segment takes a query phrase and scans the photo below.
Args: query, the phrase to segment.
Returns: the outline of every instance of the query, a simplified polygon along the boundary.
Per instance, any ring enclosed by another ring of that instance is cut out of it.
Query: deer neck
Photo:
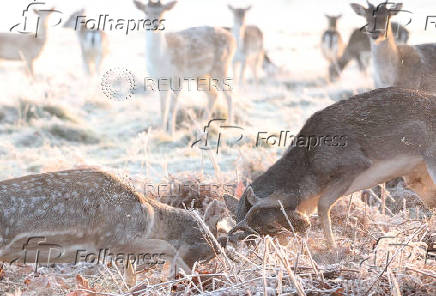
[[[256,195],[261,198],[270,196],[275,192],[277,192],[284,207],[286,208],[295,209],[303,199],[319,194],[319,186],[315,176],[307,165],[305,148],[293,147],[265,173],[253,182],[252,186]]]
[[[329,30],[334,31],[336,31],[336,23],[331,23],[329,26]]]
[[[48,17],[41,17],[39,21],[38,28],[37,40],[38,39],[43,40],[44,42],[47,36],[48,21]]]
[[[167,54],[168,50],[168,46],[165,34],[158,30],[154,31],[146,31],[146,57],[147,69],[150,75],[154,76],[165,75],[169,75],[168,63],[170,59]]]
[[[170,207],[170,206],[153,201],[149,203],[153,209],[153,222],[148,233],[147,238],[167,241],[176,248],[179,248],[189,236],[186,231],[191,231],[193,235],[194,232],[198,227],[192,217],[184,210]]]
[[[383,87],[392,86],[395,81],[399,62],[398,49],[392,31],[390,23],[388,21],[386,36],[383,40],[371,40],[371,50],[374,67],[376,77],[376,87]]]
[[[237,44],[237,50],[238,52],[243,51],[244,47],[244,40],[245,36],[246,26],[245,22],[243,23],[236,21],[235,20],[234,25],[232,31],[234,37],[235,37]]]

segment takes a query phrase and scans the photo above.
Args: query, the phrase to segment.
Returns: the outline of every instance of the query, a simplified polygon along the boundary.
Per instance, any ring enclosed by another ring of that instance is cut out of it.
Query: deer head
[[[236,8],[232,7],[229,3],[228,7],[232,12],[234,16],[234,23],[238,25],[242,25],[245,24],[246,12],[251,9],[251,5],[245,8]]]
[[[310,225],[308,218],[304,215],[295,210],[297,205],[291,207],[287,202],[282,201],[283,208],[278,201],[286,198],[286,194],[281,194],[279,189],[268,196],[263,198],[257,196],[249,185],[239,200],[228,195],[225,196],[226,205],[230,211],[232,211],[238,223],[229,233],[231,237],[236,231],[240,230],[244,231],[248,234],[255,233],[262,235],[274,235],[283,231],[283,229],[294,232],[305,232]]]
[[[380,40],[386,39],[388,30],[390,30],[390,17],[397,14],[401,9],[403,5],[402,3],[391,3],[387,2],[381,3],[376,7],[368,1],[368,8],[365,8],[359,4],[355,3],[350,4],[352,8],[356,14],[365,18],[367,22],[365,31],[373,40],[382,39]],[[390,8],[388,8],[388,4],[392,4]]]
[[[325,15],[328,20],[329,28],[330,29],[334,29],[332,30],[336,29],[336,27],[338,19],[342,17],[342,15],[333,16],[327,15]]]
[[[166,4],[162,4],[159,0],[156,2],[150,1],[149,0],[147,4],[143,4],[143,3],[136,0],[134,0],[134,5],[135,3],[136,8],[142,11],[151,19],[162,19],[162,18],[167,11],[172,9],[178,1],[172,1]]]
[[[64,26],[62,27],[69,28],[75,28],[78,15],[79,16],[83,16],[85,13],[85,9],[81,9],[77,11],[76,11],[72,14],[71,15],[64,24]]]

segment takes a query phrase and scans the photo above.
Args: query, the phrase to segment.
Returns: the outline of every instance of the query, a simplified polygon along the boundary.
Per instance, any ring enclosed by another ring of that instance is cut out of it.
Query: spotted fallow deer
[[[65,28],[73,28],[77,33],[80,45],[84,71],[89,75],[94,75],[100,73],[101,64],[109,51],[108,39],[106,33],[100,30],[91,30],[87,28],[85,24],[86,20],[81,19],[80,17],[85,17],[85,10],[81,9],[73,13],[64,24]]]
[[[436,208],[436,96],[422,91],[390,87],[367,92],[336,103],[314,114],[305,124],[287,152],[261,176],[254,180],[241,197],[236,212],[237,226],[229,232],[230,238],[235,239],[238,229],[263,234],[275,234],[284,227],[292,230],[281,210],[280,201],[289,217],[295,231],[303,231],[309,227],[310,223],[307,217],[317,209],[328,245],[333,248],[337,246],[331,228],[330,209],[340,197],[361,190],[369,188],[397,177],[404,176],[409,186],[419,194],[427,206]]]
[[[178,32],[165,33],[159,29],[146,31],[146,60],[148,73],[155,79],[181,79],[206,78],[213,81],[214,85],[206,90],[210,101],[204,117],[209,119],[220,89],[227,99],[228,121],[232,123],[233,115],[231,89],[227,89],[224,85],[229,67],[236,48],[236,43],[232,35],[223,28],[217,27],[202,26],[189,28]],[[174,133],[178,102],[179,90],[172,90],[172,102],[168,102],[169,90],[159,89],[161,109],[162,128],[172,134]],[[150,20],[162,20],[165,13],[174,7],[177,2],[173,1],[165,4],[149,1],[145,4],[135,0],[136,8],[144,12]]]
[[[347,45],[342,55],[338,58],[337,63],[331,63],[329,67],[329,77],[330,81],[335,81],[340,75],[343,69],[348,65],[350,61],[354,59],[358,64],[360,72],[365,72],[369,61],[368,57],[370,57],[371,53],[371,46],[369,38],[367,34],[363,32],[360,28],[356,28],[352,33],[349,38]],[[403,26],[398,23],[391,22],[392,31],[397,44],[407,44],[409,37],[409,33],[407,29]]]
[[[232,31],[237,43],[237,49],[233,58],[233,74],[235,84],[244,84],[245,80],[245,72],[247,64],[250,67],[256,83],[258,83],[259,77],[259,69],[262,68],[264,60],[263,34],[260,28],[254,25],[246,25],[246,12],[251,9],[251,5],[245,8],[235,8],[228,4],[228,8],[233,12],[233,26]],[[239,65],[240,66],[239,73],[238,70]]]
[[[107,263],[114,259],[114,254],[129,255],[137,260],[141,255],[157,256],[155,264],[170,260],[188,272],[195,261],[214,257],[212,249],[205,240],[195,219],[186,210],[174,208],[145,197],[112,175],[95,169],[77,169],[71,170],[31,175],[0,182],[0,261],[8,262],[21,262],[34,263],[36,249],[40,250],[38,263],[66,263],[89,262],[89,254],[104,254],[99,250],[107,250],[105,260],[96,261],[91,263]]]
[[[41,9],[39,10],[34,10],[34,12],[38,17],[37,31],[36,34],[32,33],[27,34],[15,33],[0,33],[0,59],[16,61],[24,61],[30,75],[34,76],[34,62],[41,54],[45,46],[47,39],[48,20],[49,16],[54,10],[52,9]]]
[[[325,15],[328,20],[328,27],[326,31],[322,34],[321,41],[321,50],[324,57],[328,62],[332,63],[336,63],[337,59],[341,56],[344,49],[344,46],[341,34],[337,30],[337,22],[341,15],[333,16]]]
[[[434,92],[436,91],[436,75],[434,74],[436,70],[436,43],[416,45],[397,45],[394,38],[390,24],[391,17],[398,14],[402,8],[402,3],[393,3],[389,9],[387,6],[392,3],[381,3],[376,7],[368,2],[368,8],[352,2],[351,6],[356,14],[365,18],[367,23],[366,30],[370,37],[371,44],[372,62],[374,66],[374,81],[376,87],[396,86],[414,89],[419,89]]]

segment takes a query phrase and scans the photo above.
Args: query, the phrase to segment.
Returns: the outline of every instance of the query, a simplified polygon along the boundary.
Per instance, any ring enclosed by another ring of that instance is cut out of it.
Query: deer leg
[[[259,83],[259,70],[260,70],[263,63],[263,54],[264,53],[260,54],[256,57],[255,61],[251,64],[251,68],[255,82],[256,85],[260,84]]]
[[[160,91],[159,93],[160,97],[160,101],[161,117],[162,130],[167,131],[168,119],[168,99],[169,95],[168,91]]]
[[[341,155],[343,164],[338,167],[332,166],[328,171],[335,172],[342,172],[321,194],[318,203],[318,215],[322,224],[325,237],[327,240],[329,248],[334,249],[336,245],[331,226],[330,211],[331,208],[338,199],[343,195],[348,193],[352,193],[351,190],[354,191],[360,190],[365,188],[350,188],[350,187],[355,179],[357,177],[371,166],[371,161],[361,154],[358,147],[352,147],[348,146],[346,154]]]
[[[233,122],[233,117],[232,98],[232,89],[227,87],[224,83],[225,78],[219,78],[221,79],[217,79],[216,84],[217,82],[217,89],[224,93],[225,98],[226,96],[227,108],[227,120],[229,124],[232,124]],[[225,75],[221,75],[221,77],[225,77]]]
[[[436,145],[432,145],[434,146],[425,154],[424,159],[426,166],[427,172],[430,177],[429,179],[427,176],[426,184],[429,189],[431,187],[430,192],[427,196],[423,197],[424,201],[428,206],[432,208],[436,208]]]
[[[430,208],[436,208],[436,183],[434,183],[424,163],[416,168],[408,175],[404,176],[407,186],[419,195],[425,204]]]
[[[208,102],[208,106],[207,110],[204,114],[203,119],[207,121],[208,120],[210,119],[215,103],[218,95],[216,88],[210,87],[207,93],[209,101]]]
[[[89,75],[91,74],[90,69],[89,61],[87,59],[83,59],[83,69],[86,74]]]
[[[26,62],[29,74],[32,77],[34,77],[34,60],[26,60]]]
[[[435,146],[431,149],[426,153],[425,152],[424,160],[426,164],[427,170],[432,179],[434,184],[436,185],[436,145],[432,145]]]
[[[233,61],[233,83],[234,85],[238,85],[239,80],[238,73],[239,75],[238,69],[238,65],[239,63],[235,61]]]
[[[92,74],[91,73],[90,68],[90,62],[91,62],[85,53],[85,52],[82,51],[82,64],[84,72],[88,75]]]
[[[178,91],[174,91],[171,97],[172,97],[172,102],[170,106],[169,115],[169,120],[168,125],[169,123],[168,129],[171,136],[174,134],[175,130],[176,122],[177,118],[178,104],[178,97],[180,92]]]
[[[94,66],[94,74],[98,74],[97,75],[100,73],[100,69],[102,60],[102,57],[99,55],[97,55],[95,59]]]
[[[364,73],[365,71],[366,73],[366,67],[363,60],[362,61],[362,57],[359,55],[357,59],[358,64],[360,72]]]
[[[239,85],[242,86],[245,82],[245,72],[246,64],[246,60],[244,59],[241,64],[239,79]]]
[[[318,213],[323,229],[325,237],[327,240],[329,248],[334,249],[336,248],[336,245],[334,237],[331,226],[330,210],[333,205],[337,200],[340,197],[345,193],[347,189],[351,184],[351,182],[344,182],[340,184],[335,184],[321,194],[318,204]]]

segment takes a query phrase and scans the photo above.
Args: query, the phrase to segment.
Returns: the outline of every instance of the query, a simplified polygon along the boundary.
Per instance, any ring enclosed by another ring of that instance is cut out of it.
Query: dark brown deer
[[[331,248],[336,246],[331,227],[330,209],[340,197],[368,188],[404,175],[409,186],[417,192],[428,207],[436,207],[436,96],[421,91],[390,87],[379,89],[352,97],[350,99],[338,102],[313,115],[306,123],[287,152],[261,176],[255,179],[239,200],[236,216],[238,224],[229,234],[231,238],[238,230],[252,231],[262,234],[275,234],[283,228],[291,229],[281,210],[280,201],[296,231],[303,231],[310,225],[307,217],[317,210],[323,227],[325,236]]]

